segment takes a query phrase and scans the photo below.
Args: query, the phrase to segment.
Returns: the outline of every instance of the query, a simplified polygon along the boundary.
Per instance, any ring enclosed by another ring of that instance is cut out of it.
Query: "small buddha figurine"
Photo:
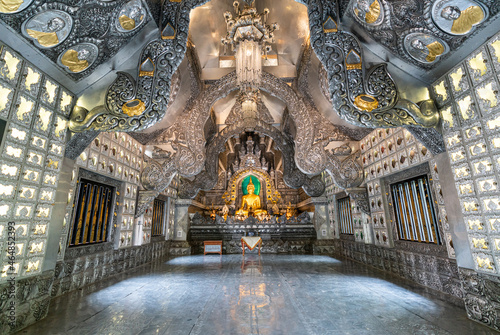
[[[291,218],[294,214],[294,210],[290,202],[289,203],[286,209],[286,218],[287,220]]]
[[[222,211],[222,213],[225,221],[226,219],[227,221],[227,217],[229,212],[229,208],[227,204],[227,203],[223,206]]]
[[[370,3],[366,0],[358,0],[355,5],[354,10],[355,14],[359,17],[364,17],[365,23],[372,24],[376,22],[380,16],[381,12],[380,3],[376,0]]]
[[[236,215],[244,216],[248,216],[249,212],[255,214],[253,215],[259,216],[260,214],[267,213],[267,211],[261,209],[261,204],[259,195],[254,194],[255,190],[255,187],[250,177],[250,181],[247,187],[248,194],[242,197],[242,204],[240,209],[236,213]]]

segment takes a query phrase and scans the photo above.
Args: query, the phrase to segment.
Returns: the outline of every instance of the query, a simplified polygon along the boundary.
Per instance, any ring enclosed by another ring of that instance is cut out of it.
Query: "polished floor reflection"
[[[324,256],[300,255],[244,255],[213,255],[180,257],[146,266],[132,272],[57,298],[52,301],[48,317],[19,334],[164,334],[172,335],[251,334],[302,334],[494,334],[493,330],[467,319],[464,309],[450,304],[427,293],[419,286],[353,262]]]

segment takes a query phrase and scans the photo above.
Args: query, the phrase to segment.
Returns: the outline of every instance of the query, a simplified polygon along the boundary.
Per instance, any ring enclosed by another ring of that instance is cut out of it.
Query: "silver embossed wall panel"
[[[67,238],[72,220],[74,197],[77,191],[78,183],[82,168],[94,174],[95,178],[107,177],[120,182],[116,187],[116,204],[114,213],[119,234],[118,248],[131,247],[135,223],[134,215],[136,208],[136,202],[139,186],[139,177],[143,167],[143,146],[127,134],[123,133],[100,133],[82,153],[77,157],[70,182],[71,188],[68,192],[67,208],[60,240],[58,259],[63,260],[68,243]]]
[[[71,93],[7,47],[0,45],[0,118],[7,120],[7,127],[0,151],[0,257],[2,261],[0,271],[0,281],[6,280],[9,267],[7,260],[7,243],[8,221],[15,222],[15,233],[16,245],[14,266],[16,275],[20,277],[35,275],[42,270],[50,221],[65,147],[67,130],[66,131],[67,116],[71,109],[74,99]]]
[[[468,234],[470,248],[478,271],[493,274],[500,275],[500,192],[499,188],[500,176],[500,99],[499,91],[500,61],[500,34],[499,33],[432,85],[432,90],[440,107],[443,123],[445,141]]]

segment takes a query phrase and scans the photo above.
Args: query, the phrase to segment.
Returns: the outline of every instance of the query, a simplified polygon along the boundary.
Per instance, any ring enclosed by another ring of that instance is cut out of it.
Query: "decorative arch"
[[[338,0],[297,0],[308,7],[311,45],[327,72],[329,91],[334,110],[343,118],[353,124],[363,127],[395,127],[399,126],[433,128],[439,124],[439,114],[432,100],[427,100],[416,104],[400,97],[397,87],[387,70],[386,64],[377,65],[366,72],[361,44],[353,34],[341,30],[339,26]],[[163,1],[160,26],[161,34],[143,49],[138,64],[139,74],[136,80],[131,74],[120,72],[106,93],[105,104],[90,110],[75,106],[68,127],[75,132],[87,130],[112,131],[139,131],[149,127],[164,117],[169,102],[172,77],[183,59],[187,46],[190,10],[205,3],[209,0]],[[285,101],[297,127],[294,156],[296,165],[303,173],[314,176],[326,169],[333,176],[339,180],[339,186],[355,180],[360,183],[355,160],[350,159],[344,163],[327,153],[321,143],[314,143],[314,128],[305,104],[288,85],[269,74],[263,73],[261,89]],[[177,173],[190,177],[200,174],[205,164],[205,140],[199,131],[208,115],[204,107],[213,104],[209,102],[218,96],[222,97],[234,89],[235,74],[231,73],[218,81],[211,90],[219,90],[217,96],[202,92],[198,104],[189,114],[194,116],[181,128],[186,134],[174,130],[176,152],[173,159],[160,164],[152,162],[145,170],[144,185],[147,189],[157,192],[160,187],[166,187]],[[353,51],[362,58],[352,67],[346,56]],[[161,186],[152,183],[150,176],[154,171]],[[348,173],[340,170],[346,163],[351,168]],[[141,68],[148,63],[148,72]]]
[[[298,188],[302,187],[309,196],[319,196],[324,192],[325,186],[319,175],[313,178],[309,177],[299,170],[295,165],[294,152],[294,145],[290,138],[284,135],[276,128],[262,121],[258,120],[240,119],[238,122],[225,128],[213,138],[206,149],[205,169],[192,180],[182,178],[179,193],[180,198],[194,198],[200,189],[207,190],[211,189],[217,184],[218,159],[218,155],[225,150],[225,144],[229,138],[237,136],[242,132],[251,127],[254,131],[272,138],[278,150],[282,151],[283,163],[283,178],[286,185],[292,188]],[[146,176],[147,166],[142,176]]]

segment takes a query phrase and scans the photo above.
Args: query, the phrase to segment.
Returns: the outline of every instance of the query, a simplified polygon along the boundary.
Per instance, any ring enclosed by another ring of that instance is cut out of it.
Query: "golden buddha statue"
[[[242,204],[240,209],[236,213],[236,215],[241,216],[248,216],[249,213],[253,213],[256,217],[263,214],[267,214],[266,210],[261,209],[261,204],[259,195],[254,194],[255,190],[255,187],[253,183],[251,177],[248,185],[247,190],[248,194],[242,197]]]

